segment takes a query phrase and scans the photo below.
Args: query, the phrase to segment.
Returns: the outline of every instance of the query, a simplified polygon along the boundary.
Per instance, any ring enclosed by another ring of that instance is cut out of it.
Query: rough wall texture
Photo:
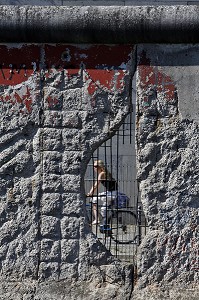
[[[138,105],[138,128],[137,132],[138,176],[140,183],[141,196],[143,205],[149,223],[149,232],[143,241],[139,251],[138,262],[138,280],[134,294],[136,299],[199,299],[199,277],[198,273],[199,267],[199,241],[198,237],[199,221],[198,211],[199,207],[199,175],[198,170],[199,160],[198,149],[199,145],[198,84],[199,63],[198,58],[199,46],[178,45],[174,46],[168,45],[157,46],[153,45],[143,46],[139,45],[138,50],[138,76],[137,81]]]
[[[88,226],[85,212],[83,179],[87,163],[93,150],[105,139],[112,134],[129,110],[130,99],[129,95],[132,64],[131,57],[133,49],[131,46],[110,46],[36,45],[1,45],[0,84],[0,143],[1,147],[0,166],[0,299],[27,299],[113,299],[111,298],[124,299],[129,296],[132,282],[131,277],[132,268],[117,261],[96,239]]]
[[[90,231],[86,219],[83,182],[86,165],[93,150],[112,134],[128,112],[130,101],[130,81],[134,68],[132,57],[134,50],[132,46],[18,45],[1,45],[0,82],[0,143],[1,147],[0,168],[0,299],[18,300],[69,299],[129,299],[132,281],[131,276],[132,268],[116,260],[95,238]],[[139,45],[137,51],[137,91],[138,95],[137,108],[137,137],[138,175],[143,205],[149,226],[149,231],[142,243],[138,255],[138,279],[133,293],[134,299],[198,299],[198,257],[199,242],[198,237],[198,132],[198,84],[199,62],[198,58],[199,46],[173,45],[157,46],[153,45],[143,46]]]
[[[199,0],[192,0],[188,1],[182,0],[105,0],[107,1],[101,0],[0,0],[0,5],[43,5],[64,6],[70,6],[68,5],[75,6],[90,5],[95,6],[104,5],[108,6],[117,5],[122,6],[141,5],[189,5],[193,4],[194,5],[199,3]]]

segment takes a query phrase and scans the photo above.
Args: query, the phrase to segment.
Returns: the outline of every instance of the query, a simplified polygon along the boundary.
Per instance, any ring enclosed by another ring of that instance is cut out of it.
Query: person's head
[[[94,170],[98,173],[104,172],[104,174],[107,179],[111,179],[112,177],[111,173],[108,171],[103,161],[102,160],[98,160],[94,162]]]
[[[105,166],[103,161],[102,160],[98,160],[94,162],[94,169],[99,172],[104,171],[105,171]]]

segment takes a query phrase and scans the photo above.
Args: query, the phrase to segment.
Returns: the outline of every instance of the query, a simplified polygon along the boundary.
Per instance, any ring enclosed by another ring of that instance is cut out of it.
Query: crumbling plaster
[[[0,289],[1,299],[99,299],[115,298],[122,299],[129,297],[132,286],[132,266],[124,264],[114,258],[96,238],[89,227],[85,208],[84,173],[92,152],[99,144],[113,134],[129,110],[131,101],[130,88],[133,68],[132,59],[134,51],[133,46],[85,45],[43,45],[9,44],[0,46],[1,55],[0,84],[1,91],[0,100],[0,141],[1,145],[0,168],[0,220],[1,224],[0,239]]]
[[[138,180],[140,181],[141,198],[144,210],[148,220],[149,230],[139,249],[138,258],[138,281],[134,293],[136,299],[198,299],[199,293],[198,286],[199,248],[198,229],[199,225],[198,212],[199,205],[198,174],[199,157],[198,152],[198,84],[196,80],[199,68],[197,59],[199,50],[198,45],[139,45],[138,49],[137,104],[138,123],[137,135]]]
[[[148,220],[149,230],[139,249],[138,258],[138,276],[132,296],[138,299],[198,299],[198,121],[197,102],[198,45],[137,45],[137,63],[135,59],[135,47],[128,46],[56,45],[21,44],[15,45],[1,45],[0,93],[1,123],[0,192],[1,197],[0,210],[1,299],[38,299],[128,299],[131,293],[132,283],[132,267],[118,261],[96,240],[87,223],[84,202],[84,190],[83,179],[87,163],[93,150],[113,133],[128,112],[131,100],[130,95],[131,80],[137,64],[137,142],[138,176],[143,207]]]

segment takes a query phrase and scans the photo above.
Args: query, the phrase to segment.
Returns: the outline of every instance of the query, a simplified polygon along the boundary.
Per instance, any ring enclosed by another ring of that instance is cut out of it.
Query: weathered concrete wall
[[[184,43],[199,43],[199,6],[140,6],[113,6],[109,8],[106,6],[84,6],[80,7],[76,6],[40,6],[6,6],[0,6],[0,39],[2,43],[53,43],[86,44],[129,44],[152,43],[160,44],[163,43],[173,44]]]
[[[101,0],[0,0],[0,5],[44,5],[65,6],[70,6],[68,5],[75,6],[81,6],[90,5],[95,6],[104,5],[108,6],[117,5],[121,6],[142,5],[194,5],[199,3],[199,0],[191,0],[187,1],[183,0],[105,0],[107,1]]]
[[[149,232],[143,241],[139,251],[138,262],[138,281],[134,294],[136,299],[199,299],[199,240],[198,236],[199,222],[198,210],[199,206],[199,175],[198,171],[199,159],[198,149],[199,145],[198,84],[199,62],[198,58],[199,46],[183,45],[153,45],[143,46],[138,46],[137,109],[138,118],[137,120],[138,128],[137,132],[138,178],[140,182],[141,198],[149,226]]]
[[[130,81],[135,67],[134,48],[130,46],[48,45],[0,45],[1,60],[0,69],[0,142],[1,146],[0,167],[0,294],[2,300],[55,299],[129,299],[132,281],[131,274],[132,268],[116,260],[93,236],[87,223],[84,202],[84,173],[92,152],[101,142],[110,136],[128,112],[130,100]],[[198,245],[198,119],[198,81],[199,63],[198,59],[199,45],[186,45],[139,45],[137,49],[137,117],[137,135],[138,175],[143,205],[149,224],[149,231],[142,243],[138,255],[138,278],[133,295],[137,299],[198,299]]]
[[[114,128],[118,126],[128,111],[130,103],[130,82],[133,65],[131,57],[133,50],[132,46],[38,45],[19,45],[1,45],[0,86],[0,143],[1,147],[0,166],[0,293],[1,300],[56,299],[113,299],[111,298],[124,299],[129,297],[132,283],[132,267],[123,264],[114,258],[96,239],[87,224],[84,200],[84,186],[83,182],[86,166],[92,152],[99,144],[114,132]]]

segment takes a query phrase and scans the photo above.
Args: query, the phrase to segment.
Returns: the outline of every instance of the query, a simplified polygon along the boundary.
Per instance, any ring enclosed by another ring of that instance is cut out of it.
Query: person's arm
[[[98,189],[102,179],[104,179],[104,172],[101,172],[98,176],[98,178],[92,187],[90,191],[87,195],[88,197],[93,196],[96,190]]]

